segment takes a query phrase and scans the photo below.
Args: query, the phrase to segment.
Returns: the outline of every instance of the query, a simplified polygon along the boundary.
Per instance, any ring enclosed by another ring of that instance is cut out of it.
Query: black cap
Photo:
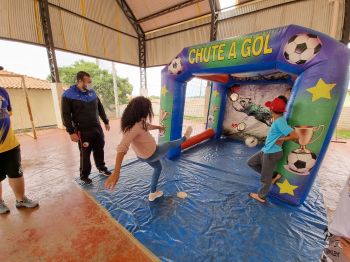
[[[4,69],[1,65],[0,67],[0,71]]]

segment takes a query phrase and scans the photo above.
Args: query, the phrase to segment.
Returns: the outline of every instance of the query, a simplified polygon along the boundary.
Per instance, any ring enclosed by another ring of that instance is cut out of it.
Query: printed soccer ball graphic
[[[248,136],[245,140],[245,144],[249,147],[253,147],[257,146],[258,142],[258,139],[256,137],[252,136]]]
[[[208,118],[208,124],[210,127],[214,124],[215,118],[213,115],[209,115]]]
[[[312,169],[316,162],[317,157],[316,156],[313,152],[301,152],[300,150],[296,150],[291,152],[288,156],[288,165],[284,167],[287,169],[287,170],[300,175],[308,175],[310,170]]]
[[[183,65],[181,59],[182,58],[177,57],[173,59],[168,66],[168,70],[171,74],[175,74],[176,75],[181,74],[183,69]]]
[[[300,65],[304,64],[308,62],[316,56],[320,51],[322,47],[322,44],[318,36],[313,34],[298,34],[291,37],[287,43],[284,48],[284,57],[286,61],[292,64],[296,64]]]

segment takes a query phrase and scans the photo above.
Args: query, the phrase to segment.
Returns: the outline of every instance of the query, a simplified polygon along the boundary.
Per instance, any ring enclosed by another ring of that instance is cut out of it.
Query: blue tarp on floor
[[[163,261],[264,261],[275,262],[318,261],[324,244],[323,233],[327,221],[322,196],[316,184],[305,202],[301,207],[286,206],[272,200],[265,206],[249,198],[247,193],[256,191],[259,185],[259,176],[246,166],[246,159],[258,150],[257,148],[248,148],[242,143],[228,139],[207,141],[187,151],[176,161],[165,160],[163,172],[160,179],[159,189],[164,191],[165,197],[152,203],[147,200],[152,170],[147,164],[137,161],[131,161],[122,168],[121,177],[115,191],[111,192],[104,189],[104,178],[97,175],[93,176],[94,184],[85,188],[120,223],[126,228],[142,243]],[[188,194],[188,199],[180,199],[176,195],[181,190]]]

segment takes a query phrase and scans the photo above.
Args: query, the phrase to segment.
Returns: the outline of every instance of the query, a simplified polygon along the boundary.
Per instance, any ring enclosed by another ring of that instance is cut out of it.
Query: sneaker
[[[7,206],[3,200],[1,200],[0,203],[0,214],[5,214],[10,212],[10,210]]]
[[[157,191],[153,193],[150,193],[149,196],[149,201],[153,202],[154,200],[158,198],[163,196],[163,192],[161,191]]]
[[[109,177],[112,173],[111,171],[110,171],[106,168],[104,169],[99,170],[99,174],[102,175]]]
[[[24,208],[22,207],[29,208],[34,208],[40,205],[39,204],[37,201],[32,201],[34,200],[28,199],[25,195],[22,201],[17,201],[16,199],[16,208]]]
[[[82,182],[83,181],[86,185],[88,185],[92,183],[92,180],[91,179],[87,177],[85,177],[81,178],[83,177],[80,178]]]
[[[186,137],[186,139],[189,139],[193,131],[193,128],[190,126],[188,126],[184,134],[184,137]]]

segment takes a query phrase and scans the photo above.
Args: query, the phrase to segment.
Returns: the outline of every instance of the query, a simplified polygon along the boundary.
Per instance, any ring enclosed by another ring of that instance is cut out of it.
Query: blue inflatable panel
[[[257,148],[247,148],[243,143],[227,139],[219,139],[206,142],[186,151],[176,161],[164,160],[164,167],[158,188],[164,191],[165,197],[151,203],[147,200],[152,170],[147,164],[134,160],[123,166],[119,183],[115,191],[111,192],[104,189],[104,178],[97,175],[93,176],[94,185],[84,187],[114,218],[126,228],[142,243],[163,261],[264,261],[275,262],[318,261],[324,245],[323,231],[326,226],[326,218],[322,195],[319,191],[318,182],[314,185],[309,196],[301,207],[290,206],[272,199],[265,206],[248,197],[248,192],[255,192],[259,185],[259,176],[247,167],[246,162],[247,158],[258,150]],[[176,195],[180,190],[188,193],[188,198],[180,199]]]

